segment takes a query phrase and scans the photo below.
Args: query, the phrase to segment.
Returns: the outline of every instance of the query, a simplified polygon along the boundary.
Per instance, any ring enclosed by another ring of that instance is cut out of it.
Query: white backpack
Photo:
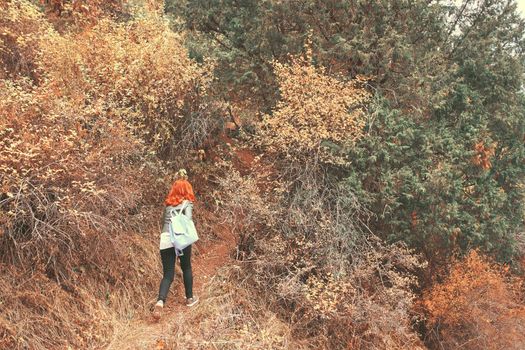
[[[182,208],[173,210],[174,214],[171,215],[169,228],[171,241],[176,250],[178,255],[182,255],[182,250],[194,243],[199,239],[195,226],[192,220],[184,214],[184,211],[188,205],[189,201],[184,201]]]

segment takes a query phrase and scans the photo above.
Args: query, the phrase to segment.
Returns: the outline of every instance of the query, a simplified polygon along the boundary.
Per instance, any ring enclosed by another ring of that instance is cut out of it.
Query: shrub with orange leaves
[[[76,348],[100,347],[104,339],[91,339],[88,330],[101,324],[91,325],[81,308],[98,307],[101,298],[124,313],[146,306],[144,288],[154,290],[155,274],[143,274],[157,269],[155,235],[148,239],[142,233],[155,231],[159,222],[156,211],[167,186],[169,169],[161,158],[176,154],[172,162],[182,161],[187,151],[206,138],[216,123],[211,105],[207,101],[206,88],[211,70],[206,64],[198,65],[189,59],[182,35],[172,32],[164,19],[156,15],[143,15],[119,23],[108,18],[100,19],[95,25],[59,33],[34,3],[26,0],[11,0],[0,4],[0,263],[7,266],[0,275],[0,344],[15,344],[18,349],[64,348],[68,344]],[[56,284],[56,300],[48,304],[45,293],[52,283]],[[14,292],[21,278],[32,279],[20,291]],[[40,324],[42,313],[51,314],[44,325]],[[91,295],[92,301],[82,297],[82,304],[77,300],[79,295]],[[56,306],[68,311],[54,312]],[[28,294],[27,303],[20,298]]]
[[[471,251],[464,259],[456,262],[452,266],[450,272],[443,282],[437,284],[424,294],[423,304],[428,313],[429,319],[429,324],[432,329],[431,338],[433,343],[443,348],[482,349],[523,349],[525,345],[525,307],[520,301],[520,293],[523,293],[522,282],[514,280],[508,275],[508,268],[493,263],[486,257],[475,251]]]
[[[78,103],[102,110],[108,110],[117,119],[124,121],[132,132],[148,143],[158,154],[167,157],[184,149],[189,149],[202,142],[215,125],[210,115],[215,107],[206,103],[206,89],[211,77],[211,66],[202,66],[191,61],[183,43],[183,36],[170,30],[166,21],[156,16],[151,16],[121,24],[108,20],[102,20],[93,28],[80,34],[50,35],[42,39],[42,57],[39,61],[49,80],[49,88],[56,93]]]
[[[181,36],[169,30],[167,23],[157,16],[146,17],[124,23],[102,20],[94,27],[78,33],[60,34],[47,24],[43,15],[28,1],[14,0],[0,8],[0,14],[8,37],[17,39],[5,41],[4,62],[9,63],[20,55],[35,69],[0,79],[0,160],[2,185],[0,196],[3,212],[1,222],[10,246],[14,248],[19,242],[33,242],[26,247],[41,247],[40,240],[67,242],[71,225],[81,234],[84,227],[106,227],[108,222],[121,222],[126,217],[117,215],[119,210],[129,210],[139,204],[143,194],[139,181],[154,181],[158,159],[155,155],[169,155],[174,150],[189,149],[207,136],[213,122],[202,103],[210,69],[193,63],[183,45]],[[39,249],[30,253],[37,258]],[[5,70],[12,68],[6,63]]]
[[[305,56],[291,57],[291,62],[287,64],[274,61],[273,65],[279,85],[281,98],[271,115],[266,115],[260,127],[260,142],[270,150],[291,159],[303,160],[317,158],[324,162],[334,164],[346,164],[347,160],[342,155],[341,149],[362,137],[365,120],[363,107],[369,99],[370,95],[363,86],[365,78],[359,77],[351,81],[345,81],[329,75],[325,68],[315,66],[312,62],[312,50],[307,46]]]
[[[38,40],[46,33],[51,30],[51,26],[44,18],[35,6],[27,1],[11,0],[7,2],[0,2],[0,68],[0,80],[9,77],[13,78],[24,76],[32,79],[36,78],[36,60],[38,52],[35,48],[38,47]]]

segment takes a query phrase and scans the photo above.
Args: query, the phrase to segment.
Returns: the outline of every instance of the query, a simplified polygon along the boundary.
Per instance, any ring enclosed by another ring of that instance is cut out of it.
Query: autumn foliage
[[[146,306],[142,288],[154,289],[152,275],[144,277],[145,270],[156,271],[155,244],[140,235],[157,227],[156,207],[166,193],[169,168],[161,161],[177,150],[180,161],[183,157],[181,150],[188,150],[203,141],[216,124],[209,112],[214,108],[205,101],[209,69],[191,61],[179,35],[171,31],[165,21],[154,14],[119,23],[103,18],[84,28],[77,26],[74,31],[57,31],[33,2],[14,0],[0,4],[0,185],[0,258],[1,270],[0,347],[41,349],[62,347],[67,341],[77,348],[93,347],[105,339],[100,335],[111,330],[97,328],[98,336],[89,332],[90,325],[82,310],[100,313],[99,323],[113,312],[129,312],[130,308]],[[46,301],[45,291],[53,292],[57,307],[69,312],[56,312],[46,326],[37,326],[40,313],[52,312],[53,304]],[[14,290],[24,277],[32,280],[19,296]],[[96,311],[102,298],[112,310]]]
[[[476,143],[474,148],[476,153],[472,161],[474,164],[480,167],[485,170],[490,169],[491,165],[491,159],[494,155],[495,149],[494,145],[487,146],[482,142]]]
[[[175,169],[187,168],[196,193],[196,222],[202,237],[237,239],[234,250],[220,253],[233,258],[198,292],[202,302],[188,314],[177,313],[185,321],[156,348],[235,349],[525,349],[524,275],[517,263],[525,254],[523,234],[523,134],[523,23],[510,1],[440,2],[393,0],[304,1],[154,0],[0,0],[0,349],[102,349],[133,319],[143,318],[154,299],[161,268],[158,253],[159,215]],[[214,258],[216,252],[207,251],[195,259]]]
[[[290,63],[273,62],[273,66],[279,84],[280,98],[271,115],[266,115],[261,125],[260,140],[269,150],[277,153],[291,160],[318,158],[324,162],[336,164],[346,164],[347,160],[342,156],[344,147],[349,146],[356,140],[363,136],[363,129],[365,120],[363,107],[370,98],[369,92],[364,88],[365,78],[359,77],[354,80],[348,81],[342,80],[327,73],[323,66],[317,66],[312,63],[313,58],[311,49],[307,46],[304,56],[290,57]]]
[[[465,258],[453,264],[448,275],[444,281],[433,286],[424,296],[423,304],[429,314],[429,326],[433,328],[432,341],[444,348],[485,349],[522,349],[525,345],[525,307],[522,302],[523,294],[523,281],[510,278],[508,268],[497,265],[476,251],[471,251]]]
[[[202,108],[194,101],[201,96],[206,84],[205,70],[190,61],[178,35],[170,31],[165,23],[155,17],[119,24],[109,21],[101,21],[94,27],[81,33],[62,34],[56,33],[28,2],[16,2],[2,11],[2,17],[9,37],[20,37],[13,45],[6,48],[7,57],[20,53],[32,69],[21,69],[18,76],[0,81],[0,104],[2,141],[0,151],[2,171],[3,219],[4,234],[14,242],[47,239],[45,232],[63,232],[53,222],[62,225],[74,225],[80,228],[99,225],[109,217],[100,210],[116,211],[135,207],[144,195],[136,180],[141,172],[142,182],[155,165],[154,155],[166,155],[175,147],[186,150],[199,138],[198,131],[184,134],[185,121],[200,117],[184,118],[189,110]],[[178,128],[182,135],[174,141],[173,136]],[[27,232],[27,224],[32,234],[21,238],[22,232]],[[200,137],[206,137],[206,127],[203,127]]]
[[[85,24],[88,20],[94,21],[102,16],[115,14],[123,12],[123,8],[128,1],[126,0],[43,0],[39,0],[40,4],[45,7],[45,12],[49,19],[55,23],[59,23],[63,25],[66,22],[74,22],[76,21]]]

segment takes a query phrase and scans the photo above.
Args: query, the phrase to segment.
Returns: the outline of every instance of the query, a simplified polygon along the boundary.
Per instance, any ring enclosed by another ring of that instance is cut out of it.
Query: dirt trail
[[[122,324],[116,330],[112,340],[105,350],[117,350],[126,349],[133,350],[166,349],[164,341],[168,338],[176,335],[178,326],[190,318],[192,313],[199,305],[189,308],[184,305],[184,289],[180,269],[178,269],[165,307],[160,321],[153,320],[151,312]],[[197,296],[204,292],[208,283],[214,276],[220,267],[225,266],[231,259],[230,255],[233,251],[237,243],[237,237],[229,230],[224,228],[219,231],[215,231],[217,238],[206,243],[198,242],[192,261],[192,266],[194,278],[194,291]],[[248,148],[238,148],[234,146],[231,150],[232,164],[243,175],[256,174],[259,185],[263,187],[268,180],[268,176],[274,173],[273,167],[260,164],[256,159],[254,152]],[[233,140],[224,136],[224,142],[235,144]]]
[[[150,312],[139,318],[130,320],[130,322],[122,325],[117,329],[111,342],[106,349],[111,350],[131,349],[135,350],[144,349],[153,349],[164,348],[160,345],[166,337],[176,334],[178,326],[195,308],[189,308],[183,304],[184,289],[179,269],[171,288],[169,298],[160,321],[155,321]],[[230,259],[230,254],[236,243],[235,237],[228,231],[223,233],[214,241],[204,244],[197,243],[196,253],[192,258],[192,265],[194,277],[194,290],[196,295],[205,290],[205,286],[221,266],[227,264]]]

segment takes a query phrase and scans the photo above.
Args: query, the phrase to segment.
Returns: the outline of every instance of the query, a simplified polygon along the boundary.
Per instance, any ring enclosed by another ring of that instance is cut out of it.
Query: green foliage
[[[216,71],[225,98],[269,106],[275,102],[278,90],[272,71],[271,60],[282,57],[290,52],[300,52],[307,33],[304,27],[294,35],[287,36],[291,28],[287,25],[281,26],[291,18],[292,14],[288,12],[287,5],[283,5],[283,9],[286,13],[274,13],[277,4],[273,1],[244,0],[240,1],[226,0],[196,0],[183,2],[172,0],[167,0],[165,8],[166,12],[181,16],[189,32],[205,33],[205,37],[194,34],[194,39],[200,43],[195,46],[194,56],[210,55],[216,59],[218,63]]]
[[[414,87],[422,76],[439,76],[439,65],[435,58],[436,53],[425,49],[445,35],[440,20],[444,15],[437,6],[428,6],[426,1],[407,2],[403,0],[388,1],[374,0],[363,1],[353,0],[305,1],[245,0],[241,1],[225,0],[197,0],[181,2],[172,0],[167,2],[166,11],[180,16],[190,31],[204,34],[200,42],[206,44],[206,54],[213,55],[219,62],[216,72],[229,98],[250,99],[266,110],[274,104],[277,97],[277,87],[271,64],[271,60],[287,60],[289,54],[298,54],[303,50],[305,39],[311,35],[317,62],[327,67],[327,72],[337,72],[352,77],[359,74],[376,76],[383,86],[398,98],[402,94],[415,95]],[[408,82],[401,82],[399,77],[410,78]],[[416,67],[420,74],[412,75]],[[417,103],[412,97],[413,106]]]
[[[473,247],[481,247],[496,254],[501,259],[512,258],[514,238],[523,223],[523,194],[520,185],[524,174],[523,163],[524,149],[516,136],[525,131],[525,125],[522,118],[497,134],[497,130],[488,130],[483,123],[492,116],[481,112],[479,108],[462,113],[455,123],[437,116],[422,123],[415,121],[413,117],[391,108],[384,101],[375,105],[373,124],[369,126],[369,137],[362,139],[349,156],[354,162],[346,183],[359,191],[358,197],[364,199],[377,216],[376,229],[392,240],[404,240],[421,249],[432,259],[442,253],[451,251],[456,243],[464,250]],[[498,140],[489,169],[475,162],[477,152],[474,147],[480,140],[486,145]],[[458,95],[466,92],[459,88]],[[481,137],[484,133],[491,136]]]
[[[471,9],[458,18],[460,31],[449,42],[442,42],[448,63],[441,80],[446,82],[447,90],[438,103],[427,103],[428,115],[422,118],[415,113],[401,110],[384,101],[376,103],[369,127],[370,137],[364,138],[351,154],[355,165],[348,180],[351,185],[360,188],[378,216],[377,228],[391,239],[408,241],[434,258],[443,253],[448,253],[457,245],[464,251],[472,247],[480,247],[507,262],[515,252],[515,237],[524,225],[523,189],[525,149],[523,139],[525,132],[524,97],[522,92],[523,68],[523,20],[516,15],[512,7],[486,0],[479,8]],[[442,82],[429,82],[436,86]]]
[[[166,10],[177,15],[205,49],[198,54],[214,56],[218,63],[215,74],[227,100],[248,100],[264,112],[268,112],[278,101],[275,76],[270,64],[271,60],[288,61],[290,55],[301,52],[307,36],[312,38],[314,64],[325,67],[327,73],[353,77],[361,73],[375,78],[371,84],[377,96],[368,116],[367,134],[348,155],[353,163],[345,181],[375,213],[374,229],[391,240],[404,240],[435,258],[448,254],[458,246],[463,250],[475,246],[496,254],[499,259],[508,260],[513,256],[515,235],[521,230],[523,221],[524,123],[522,86],[524,67],[524,20],[517,15],[515,1],[488,0],[447,4],[439,2],[395,0],[264,1],[197,0],[181,2],[168,1]]]

